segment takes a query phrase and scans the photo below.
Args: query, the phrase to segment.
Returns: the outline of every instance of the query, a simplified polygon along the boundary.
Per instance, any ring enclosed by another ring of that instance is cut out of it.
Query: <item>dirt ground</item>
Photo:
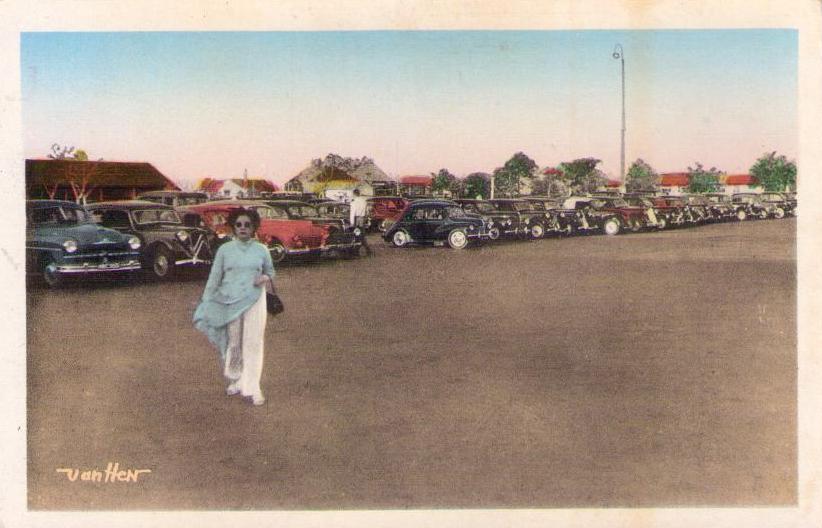
[[[225,394],[215,351],[190,322],[205,280],[196,274],[178,282],[82,285],[54,291],[28,289],[28,387],[29,507],[37,510],[517,508],[787,505],[797,501],[797,404],[795,219],[704,226],[692,229],[612,237],[596,236],[497,244],[461,251],[438,248],[392,249],[374,237],[375,256],[356,260],[279,266],[277,284],[287,312],[268,321],[263,389],[269,402],[259,409]],[[71,481],[57,468],[104,469],[110,461],[125,469],[151,469],[135,483]]]

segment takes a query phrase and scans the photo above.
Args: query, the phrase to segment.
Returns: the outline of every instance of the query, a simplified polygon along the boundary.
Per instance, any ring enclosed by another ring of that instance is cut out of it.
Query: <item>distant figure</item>
[[[218,348],[223,364],[224,374],[230,383],[225,391],[229,395],[240,394],[251,399],[253,405],[262,405],[265,400],[260,385],[263,365],[264,335],[267,317],[266,302],[266,287],[272,287],[275,274],[270,254],[266,246],[254,240],[254,235],[260,224],[260,216],[252,209],[238,208],[229,214],[228,221],[235,235],[235,239],[220,246],[215,257],[200,305],[196,309],[193,319],[195,327],[206,334],[210,341]]]
[[[371,255],[371,250],[367,243],[366,236],[366,228],[367,200],[360,195],[359,189],[353,189],[353,197],[350,205],[349,218],[352,228],[358,228],[361,230],[360,241],[367,255]]]

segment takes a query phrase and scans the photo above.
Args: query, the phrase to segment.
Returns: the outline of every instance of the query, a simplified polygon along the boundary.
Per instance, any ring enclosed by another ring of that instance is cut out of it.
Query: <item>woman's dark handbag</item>
[[[272,315],[278,315],[284,311],[284,306],[281,300],[277,294],[273,290],[273,288],[267,288],[266,295],[266,305],[268,313]]]

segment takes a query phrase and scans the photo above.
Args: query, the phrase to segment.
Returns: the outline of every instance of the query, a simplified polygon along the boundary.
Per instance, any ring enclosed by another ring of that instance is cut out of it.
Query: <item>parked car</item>
[[[709,200],[704,196],[700,194],[690,194],[682,196],[694,214],[697,223],[714,222],[719,220],[714,214],[714,211]]]
[[[370,221],[368,225],[368,229],[375,229],[383,232],[401,216],[409,201],[405,198],[394,196],[378,196],[367,199],[367,216]]]
[[[208,194],[201,192],[173,191],[151,191],[140,194],[135,199],[168,205],[174,207],[180,207],[199,204],[208,201]]]
[[[514,220],[512,220],[512,214],[500,211],[490,202],[485,200],[467,199],[459,199],[454,201],[466,212],[478,215],[490,222],[489,233],[490,240],[496,240],[501,236],[513,236],[518,234],[518,230],[514,225]]]
[[[470,241],[488,239],[491,222],[477,215],[465,212],[460,206],[453,202],[442,200],[419,200],[408,205],[400,218],[389,227],[383,235],[384,240],[391,243],[397,247],[403,247],[413,243],[443,245],[447,243],[451,248],[460,249],[467,247]]]
[[[282,200],[264,202],[274,209],[285,213],[291,220],[308,220],[318,225],[327,225],[329,232],[327,244],[340,250],[347,256],[359,255],[359,250],[362,245],[365,234],[362,229],[351,225],[349,215],[342,216],[338,214],[330,215],[323,214],[318,206],[298,201]],[[326,206],[323,211],[329,211]]]
[[[257,239],[268,247],[274,263],[297,255],[320,256],[336,251],[348,256],[359,254],[361,243],[356,241],[349,243],[336,243],[333,239],[329,240],[331,228],[329,224],[315,223],[310,220],[290,219],[284,211],[270,207],[262,202],[247,200],[225,200],[190,206],[187,210],[199,214],[220,239],[225,240],[231,237],[232,229],[227,223],[228,213],[237,208],[252,208],[261,216],[261,224],[257,232]]]
[[[736,208],[739,220],[744,220],[750,218],[765,219],[769,217],[776,216],[778,208],[784,217],[784,211],[773,204],[764,201],[761,195],[756,193],[737,193],[732,195],[732,202]]]
[[[81,206],[72,202],[56,200],[32,200],[26,202],[26,274],[39,275],[51,288],[60,285],[67,276],[81,276],[138,271],[140,267],[139,253],[140,241],[136,236],[122,234],[95,224],[87,211]]]
[[[664,213],[661,209],[657,207],[647,193],[627,193],[623,195],[623,199],[631,206],[640,208],[646,216],[645,223],[645,228],[655,228],[659,230],[667,228],[669,224],[668,215]]]
[[[706,193],[702,195],[706,201],[714,218],[719,221],[736,220],[736,210],[731,201],[731,196],[723,193]]]
[[[658,195],[651,198],[656,209],[666,215],[669,226],[684,226],[695,225],[697,221],[697,217],[691,210],[686,201],[680,196]]]
[[[563,204],[563,209],[576,211],[576,222],[574,226],[574,231],[601,231],[608,235],[615,235],[626,229],[637,231],[646,226],[646,215],[642,208],[629,205],[622,197],[610,197],[600,196],[598,197],[569,197]]]
[[[141,252],[140,259],[143,269],[158,279],[168,279],[174,276],[176,270],[179,266],[198,267],[208,267],[211,263],[216,245],[215,234],[207,229],[183,225],[181,218],[171,206],[140,200],[133,201],[103,202],[92,204],[87,207],[95,222],[104,226],[122,233],[139,237],[141,244]]]
[[[500,199],[488,200],[501,212],[510,215],[513,222],[511,228],[517,234],[536,239],[542,238],[546,232],[546,225],[548,221],[544,210],[540,211],[532,204],[526,200],[522,199],[517,199],[509,198],[507,199]]]
[[[775,192],[762,192],[761,197],[762,201],[773,206],[772,216],[775,218],[782,218],[788,215],[795,215],[795,202],[791,203],[783,193]]]

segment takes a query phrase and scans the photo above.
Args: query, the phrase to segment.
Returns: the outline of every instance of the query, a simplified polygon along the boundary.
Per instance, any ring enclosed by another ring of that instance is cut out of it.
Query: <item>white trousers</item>
[[[263,289],[258,300],[238,318],[228,324],[228,344],[225,357],[224,374],[240,392],[244,396],[262,396],[260,382],[262,373],[264,352],[264,336],[267,317],[265,289]]]

